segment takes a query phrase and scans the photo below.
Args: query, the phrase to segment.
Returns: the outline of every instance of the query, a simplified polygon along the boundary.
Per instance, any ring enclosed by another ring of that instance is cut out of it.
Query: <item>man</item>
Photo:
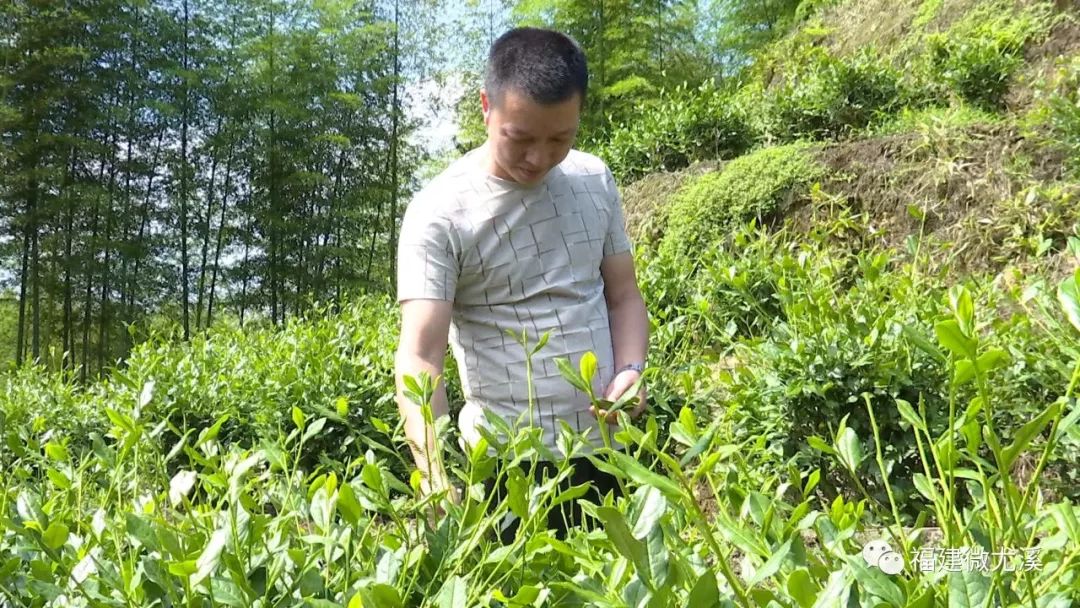
[[[399,241],[397,285],[402,321],[396,368],[399,407],[425,492],[446,492],[454,502],[458,497],[439,461],[433,429],[426,427],[419,407],[403,396],[403,376],[426,372],[433,378],[441,374],[448,340],[458,363],[465,400],[458,422],[464,440],[472,444],[488,411],[513,424],[527,411],[542,429],[544,445],[557,455],[560,422],[589,435],[593,447],[601,445],[598,418],[609,414],[592,410],[587,396],[561,378],[554,359],[566,357],[576,366],[584,352],[595,352],[599,373],[593,392],[612,400],[632,387],[643,371],[648,339],[648,315],[637,284],[619,196],[611,173],[600,159],[573,149],[589,79],[581,47],[565,35],[549,30],[519,28],[502,35],[491,47],[480,101],[488,136],[486,143],[454,163],[416,195],[405,212]],[[597,470],[585,457],[574,459],[574,482],[592,481],[598,495],[615,486],[613,478]],[[526,351],[506,330],[520,334],[525,329],[531,347],[548,331],[549,342],[532,358],[532,410],[526,372]],[[430,403],[435,418],[449,414],[445,390],[440,382]],[[630,416],[639,416],[646,408],[644,387]],[[580,517],[579,507],[570,518]]]

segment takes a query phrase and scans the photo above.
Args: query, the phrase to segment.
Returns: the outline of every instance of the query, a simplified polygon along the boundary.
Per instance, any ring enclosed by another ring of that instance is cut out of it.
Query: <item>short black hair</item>
[[[553,104],[569,100],[576,92],[584,105],[588,81],[588,73],[585,55],[578,43],[565,34],[552,30],[527,27],[513,29],[500,36],[491,46],[486,68],[484,85],[491,103],[499,103],[505,91],[511,88],[521,91],[534,101],[543,104]]]

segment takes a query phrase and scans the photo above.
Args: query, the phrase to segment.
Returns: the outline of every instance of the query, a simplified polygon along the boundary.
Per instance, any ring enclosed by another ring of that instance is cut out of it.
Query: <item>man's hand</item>
[[[634,385],[640,377],[642,373],[629,369],[621,372],[615,376],[605,389],[604,398],[609,401],[614,402]],[[638,394],[638,402],[628,413],[631,418],[637,418],[647,410],[646,386],[641,384]],[[617,423],[617,413],[604,410],[597,411],[595,406],[589,409],[597,418],[604,417],[610,425]]]

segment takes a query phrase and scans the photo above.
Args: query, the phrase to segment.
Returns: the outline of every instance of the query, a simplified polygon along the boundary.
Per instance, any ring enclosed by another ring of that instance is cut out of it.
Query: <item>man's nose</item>
[[[545,167],[548,159],[548,153],[543,147],[532,147],[527,151],[525,160],[530,167],[538,169]]]

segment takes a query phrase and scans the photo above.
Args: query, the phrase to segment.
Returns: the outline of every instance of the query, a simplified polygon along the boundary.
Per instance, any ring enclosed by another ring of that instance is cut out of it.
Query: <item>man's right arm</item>
[[[425,494],[447,490],[451,500],[456,502],[457,496],[442,464],[441,452],[433,428],[425,423],[420,407],[404,395],[404,377],[408,375],[416,377],[422,372],[427,372],[433,380],[442,375],[452,309],[451,301],[429,299],[412,299],[401,302],[401,323],[400,340],[395,359],[396,394],[399,411],[404,421],[404,431],[417,466],[423,476],[422,490]],[[433,420],[450,415],[444,382],[440,380],[432,397],[431,405]]]

